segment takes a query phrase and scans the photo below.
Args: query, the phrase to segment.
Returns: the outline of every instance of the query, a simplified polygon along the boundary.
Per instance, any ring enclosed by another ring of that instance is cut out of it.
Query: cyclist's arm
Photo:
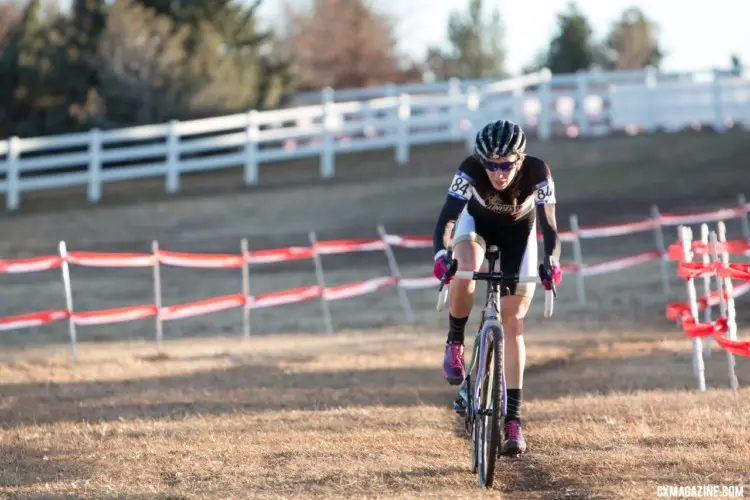
[[[561,247],[561,243],[557,228],[555,209],[556,205],[552,202],[547,204],[541,204],[537,205],[537,217],[540,221],[540,225],[543,237],[543,242],[545,255],[549,255],[553,256],[556,262],[560,262]]]
[[[433,235],[433,254],[435,255],[441,250],[445,249],[449,241],[450,235],[454,224],[467,202],[467,201],[448,195],[442,208],[435,227]]]
[[[535,194],[537,217],[542,232],[544,249],[545,255],[553,256],[556,262],[559,262],[561,251],[561,244],[557,228],[556,217],[556,198],[555,185],[547,166],[546,169],[546,179],[537,185]]]
[[[463,163],[454,176],[448,188],[447,195],[436,224],[433,235],[433,244],[434,256],[442,250],[446,249],[452,228],[461,212],[472,196],[472,188],[474,181],[470,175],[464,171]]]

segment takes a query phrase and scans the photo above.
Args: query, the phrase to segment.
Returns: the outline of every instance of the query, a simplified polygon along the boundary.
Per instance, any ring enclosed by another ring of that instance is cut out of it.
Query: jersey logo
[[[554,181],[550,179],[549,181],[546,181],[538,185],[535,189],[535,199],[537,205],[556,204],[556,200],[555,191]]]
[[[448,195],[449,195],[467,202],[471,197],[471,189],[473,182],[467,175],[459,171],[454,176],[448,190]]]

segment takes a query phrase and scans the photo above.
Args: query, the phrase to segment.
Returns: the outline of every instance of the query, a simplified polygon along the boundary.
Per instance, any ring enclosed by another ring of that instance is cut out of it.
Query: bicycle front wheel
[[[478,456],[478,468],[480,484],[488,488],[492,487],[493,483],[500,431],[500,420],[502,411],[500,398],[501,380],[501,374],[503,370],[503,339],[502,332],[498,327],[490,326],[485,335],[485,347],[480,366],[480,378],[476,381],[480,385],[478,393],[478,406],[475,413],[476,417],[474,422],[477,441],[479,445]]]

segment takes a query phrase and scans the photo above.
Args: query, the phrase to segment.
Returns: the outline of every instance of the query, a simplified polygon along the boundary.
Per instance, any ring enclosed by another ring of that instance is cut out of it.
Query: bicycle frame
[[[485,296],[485,304],[481,314],[479,327],[476,332],[472,350],[471,360],[467,369],[467,416],[473,423],[474,411],[479,401],[479,384],[471,385],[471,380],[480,380],[483,374],[476,363],[476,359],[483,359],[486,346],[486,332],[491,326],[496,326],[501,333],[500,343],[504,341],[504,332],[501,319],[501,283],[514,280],[517,276],[507,276],[499,275],[497,279],[488,279]],[[495,264],[499,257],[497,252],[487,251],[487,258],[489,266],[488,274],[492,276],[495,272]],[[501,416],[504,417],[506,412],[506,396],[505,379],[504,374],[501,378]]]

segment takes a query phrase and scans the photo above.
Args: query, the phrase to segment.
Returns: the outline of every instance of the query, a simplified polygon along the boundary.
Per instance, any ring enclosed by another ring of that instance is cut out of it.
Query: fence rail
[[[553,136],[579,136],[602,135],[620,131],[631,133],[661,129],[672,131],[694,126],[709,126],[720,131],[737,124],[750,125],[750,80],[714,71],[708,80],[647,70],[553,75],[547,70],[497,82],[462,82],[455,80],[442,86],[400,87],[398,95],[376,95],[366,100],[335,101],[336,93],[329,89],[322,93],[322,103],[272,111],[253,111],[205,119],[105,130],[94,129],[84,133],[28,138],[11,137],[0,142],[0,192],[5,194],[7,211],[18,210],[24,192],[86,184],[88,201],[95,203],[102,199],[102,184],[141,178],[164,178],[166,193],[179,192],[181,174],[241,167],[245,186],[259,183],[259,165],[296,158],[318,157],[321,178],[334,177],[336,156],[347,153],[379,149],[393,149],[397,164],[407,164],[412,146],[445,142],[466,141],[468,147],[478,126],[491,119],[505,116],[523,124],[527,131],[543,140]]]

